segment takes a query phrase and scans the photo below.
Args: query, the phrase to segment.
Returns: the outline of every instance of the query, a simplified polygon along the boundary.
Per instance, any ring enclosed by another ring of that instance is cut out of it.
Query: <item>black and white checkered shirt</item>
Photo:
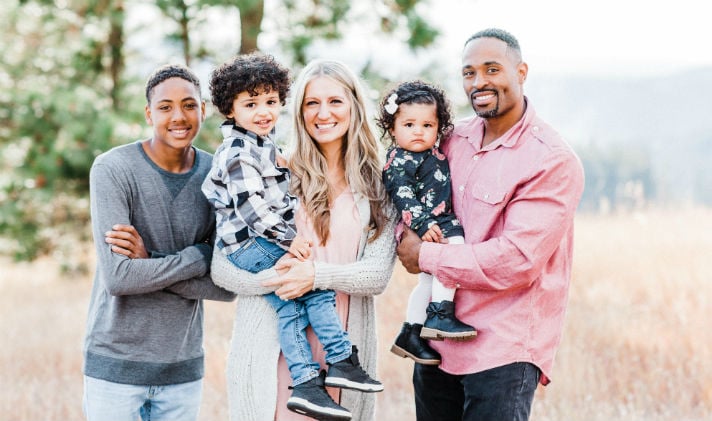
[[[211,169],[202,186],[202,191],[216,210],[216,228],[219,246],[228,254],[237,250],[241,244],[251,237],[258,236],[271,240],[286,250],[296,235],[294,215],[297,199],[289,193],[289,171],[276,165],[277,146],[269,136],[259,136],[238,126],[231,119],[224,122],[220,128],[224,138],[223,142],[214,155]]]

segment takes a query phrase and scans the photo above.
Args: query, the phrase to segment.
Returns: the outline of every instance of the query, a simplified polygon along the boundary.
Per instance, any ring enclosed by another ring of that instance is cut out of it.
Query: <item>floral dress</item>
[[[387,152],[387,161],[383,170],[383,180],[386,190],[400,214],[404,223],[422,237],[433,224],[437,224],[445,237],[464,236],[463,228],[452,211],[451,198],[451,184],[449,168],[447,158],[436,148],[421,152],[412,152],[396,146],[390,148]]]

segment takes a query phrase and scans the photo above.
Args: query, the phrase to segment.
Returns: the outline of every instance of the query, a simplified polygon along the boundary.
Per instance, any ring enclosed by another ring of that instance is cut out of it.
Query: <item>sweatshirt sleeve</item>
[[[132,186],[126,181],[126,177],[116,166],[104,164],[100,161],[92,166],[90,173],[90,199],[93,234],[97,258],[97,268],[101,273],[105,289],[112,295],[127,295],[142,294],[161,290],[177,282],[205,276],[209,270],[211,250],[209,245],[202,243],[189,246],[175,253],[156,258],[134,259],[112,252],[109,244],[104,241],[105,234],[116,224],[131,224],[130,190]]]
[[[203,277],[195,278],[178,282],[168,287],[167,290],[184,298],[189,299],[203,299],[228,302],[235,299],[236,294],[220,287],[214,284],[212,280],[208,275]]]

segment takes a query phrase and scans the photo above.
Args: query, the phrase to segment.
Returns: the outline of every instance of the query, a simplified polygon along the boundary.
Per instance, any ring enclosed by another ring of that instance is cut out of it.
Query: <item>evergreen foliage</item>
[[[4,53],[0,68],[0,240],[0,253],[13,255],[17,260],[31,260],[46,253],[70,253],[74,242],[89,239],[88,180],[89,170],[95,157],[110,148],[145,136],[143,80],[126,73],[126,44],[135,34],[127,33],[126,11],[143,3],[126,0],[9,0],[0,9],[0,49]],[[294,59],[294,64],[306,63],[308,47],[317,39],[340,39],[343,25],[349,22],[352,2],[345,0],[282,0],[279,10],[265,10],[264,0],[155,0],[153,5],[162,17],[176,24],[162,29],[164,38],[150,41],[158,45],[172,41],[180,45],[184,62],[190,66],[209,55],[209,49],[195,40],[197,31],[212,31],[210,27],[201,24],[206,12],[215,8],[240,8],[242,43],[236,43],[235,53],[255,49],[265,13],[286,13],[279,33],[280,43]],[[405,27],[410,35],[406,43],[412,48],[430,45],[437,34],[416,12],[417,1],[370,0],[375,4],[387,5],[390,15],[382,17],[394,23],[383,27],[386,33]],[[211,151],[203,131],[195,144]],[[216,127],[215,117],[205,127]]]

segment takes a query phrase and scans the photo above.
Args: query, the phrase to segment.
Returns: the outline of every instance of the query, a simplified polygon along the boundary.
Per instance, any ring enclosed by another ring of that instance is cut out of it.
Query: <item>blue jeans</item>
[[[280,333],[280,347],[287,363],[294,386],[298,385],[318,376],[320,366],[313,358],[312,350],[306,336],[306,328],[310,324],[326,354],[326,363],[331,364],[349,357],[351,353],[351,344],[347,334],[342,327],[335,308],[335,292],[331,290],[313,290],[293,300],[283,300],[273,293],[264,296],[277,313]]]
[[[139,417],[144,421],[196,421],[200,407],[203,381],[199,380],[180,384],[160,386],[146,386],[115,383],[95,378],[84,376],[83,410],[88,421],[136,421]]]
[[[347,334],[343,329],[335,309],[335,293],[331,290],[313,290],[293,300],[283,300],[273,293],[264,296],[277,313],[279,326],[280,346],[289,368],[293,386],[303,383],[318,376],[320,365],[313,360],[312,350],[306,336],[306,326],[311,326],[326,353],[326,363],[331,364],[351,356],[351,344]],[[255,273],[271,267],[286,253],[282,248],[271,242],[260,237],[254,237],[239,249],[227,257],[238,268]]]
[[[434,366],[415,364],[413,378],[415,396],[416,416],[418,421],[528,421],[532,402],[540,377],[540,370],[531,363],[518,362],[468,375],[451,375]]]
[[[286,251],[274,243],[261,237],[252,237],[236,251],[228,255],[228,259],[238,268],[254,273],[273,267],[276,263],[286,252]]]

